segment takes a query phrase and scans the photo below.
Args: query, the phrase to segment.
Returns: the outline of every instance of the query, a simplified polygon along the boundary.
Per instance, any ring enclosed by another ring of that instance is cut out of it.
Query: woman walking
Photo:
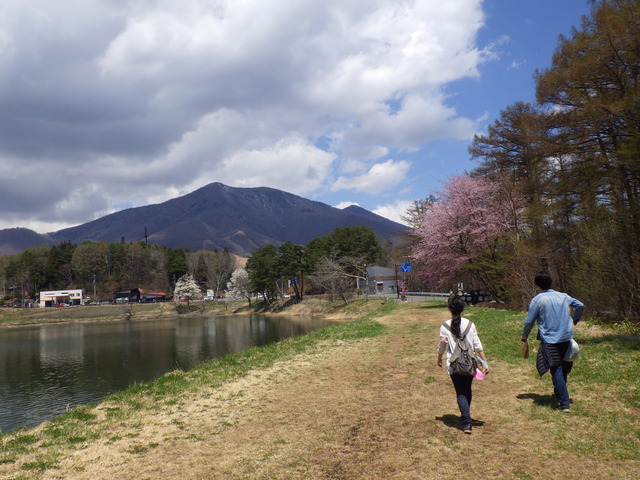
[[[440,336],[437,361],[439,368],[443,365],[442,358],[446,351],[446,366],[456,392],[458,406],[461,414],[463,433],[472,434],[472,421],[470,413],[470,407],[472,399],[472,390],[473,374],[465,375],[453,373],[451,365],[451,357],[456,344],[456,339],[466,339],[478,356],[486,363],[486,358],[474,324],[465,318],[461,317],[465,304],[461,297],[456,296],[449,299],[448,306],[453,318],[443,323],[440,329]],[[489,372],[487,367],[484,373]]]

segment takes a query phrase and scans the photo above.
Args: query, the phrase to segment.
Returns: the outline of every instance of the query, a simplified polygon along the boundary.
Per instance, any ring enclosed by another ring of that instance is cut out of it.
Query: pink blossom
[[[419,226],[414,232],[419,239],[412,255],[425,267],[421,274],[427,279],[441,285],[456,274],[462,267],[472,262],[474,258],[488,249],[496,238],[509,234],[516,234],[521,227],[520,220],[524,202],[520,196],[513,193],[504,191],[500,183],[484,178],[472,178],[468,176],[455,176],[445,182],[443,191],[436,193],[440,200],[429,205],[420,219]]]

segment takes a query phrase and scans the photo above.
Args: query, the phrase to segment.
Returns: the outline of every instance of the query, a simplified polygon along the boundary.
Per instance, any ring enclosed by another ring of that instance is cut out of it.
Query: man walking
[[[534,277],[534,282],[539,292],[531,301],[522,332],[521,341],[528,345],[528,337],[535,322],[538,324],[538,333],[537,337],[541,342],[536,361],[536,366],[540,376],[550,369],[554,388],[554,394],[558,401],[557,409],[565,412],[569,411],[570,399],[567,387],[567,377],[572,368],[572,363],[563,361],[573,335],[573,327],[581,319],[584,309],[584,304],[564,293],[558,292],[551,289],[552,281],[551,275],[545,272],[540,272]]]

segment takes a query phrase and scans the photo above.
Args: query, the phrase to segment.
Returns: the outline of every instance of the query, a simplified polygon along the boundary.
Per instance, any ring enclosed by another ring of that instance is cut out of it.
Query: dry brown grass
[[[64,454],[57,468],[46,471],[39,479],[117,479],[283,479],[428,479],[461,478],[519,480],[620,479],[640,479],[640,464],[634,460],[616,460],[606,453],[592,458],[580,457],[559,447],[559,435],[580,437],[589,434],[588,419],[552,412],[542,418],[532,414],[531,401],[526,395],[542,388],[529,363],[514,367],[494,361],[486,381],[474,383],[473,417],[477,420],[471,437],[459,431],[457,405],[447,373],[436,367],[435,343],[438,325],[447,315],[441,310],[425,310],[409,306],[379,320],[390,328],[387,333],[378,337],[325,345],[215,389],[196,392],[154,412],[142,413],[136,420],[113,430],[108,437],[84,443],[82,447]],[[29,472],[17,471],[16,465],[0,465],[1,478],[28,478]]]

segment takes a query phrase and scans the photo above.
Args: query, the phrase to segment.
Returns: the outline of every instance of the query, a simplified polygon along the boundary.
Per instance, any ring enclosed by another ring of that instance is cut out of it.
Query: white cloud
[[[347,201],[343,201],[336,205],[335,208],[341,209],[341,210],[346,208],[350,206],[359,206],[359,204],[355,202]]]
[[[315,197],[326,191],[386,192],[402,183],[409,171],[410,162],[389,160],[399,152],[413,152],[435,139],[468,139],[476,125],[449,105],[443,91],[448,82],[475,76],[487,53],[475,46],[475,37],[484,20],[480,0],[393,2],[382,0],[201,0],[142,2],[91,0],[32,1],[6,0],[0,10],[0,166],[6,178],[0,181],[0,201],[4,218],[55,224],[87,221],[124,204],[139,205],[165,200],[216,180],[234,186],[268,186]],[[37,178],[43,165],[47,166],[46,181],[53,186],[40,195],[44,202],[21,202],[22,195],[6,183],[41,189],[43,180]]]
[[[372,211],[376,214],[401,224],[406,224],[402,217],[406,215],[408,209],[413,206],[413,201],[403,200],[398,200],[392,203],[384,205],[379,205]]]
[[[361,175],[352,177],[339,177],[332,187],[332,191],[349,190],[374,194],[378,194],[395,187],[404,181],[411,166],[410,162],[389,160],[385,162],[374,164],[367,172]]]
[[[360,150],[364,145],[370,150],[379,148],[380,144],[406,151],[415,151],[430,139],[443,138],[470,139],[473,135],[476,127],[475,122],[465,118],[458,118],[454,109],[445,106],[439,95],[428,97],[417,95],[409,95],[403,99],[401,108],[397,113],[391,114],[387,111],[380,111],[367,116],[363,121],[360,128],[349,133],[346,138],[344,144],[345,154],[368,158],[377,158],[383,156],[386,152],[376,156]]]
[[[304,194],[321,188],[327,176],[334,159],[334,155],[317,148],[300,138],[293,137],[282,140],[267,148],[238,151],[224,161],[223,165],[218,169],[211,172],[210,176],[232,186],[245,187],[269,186],[297,194]]]

